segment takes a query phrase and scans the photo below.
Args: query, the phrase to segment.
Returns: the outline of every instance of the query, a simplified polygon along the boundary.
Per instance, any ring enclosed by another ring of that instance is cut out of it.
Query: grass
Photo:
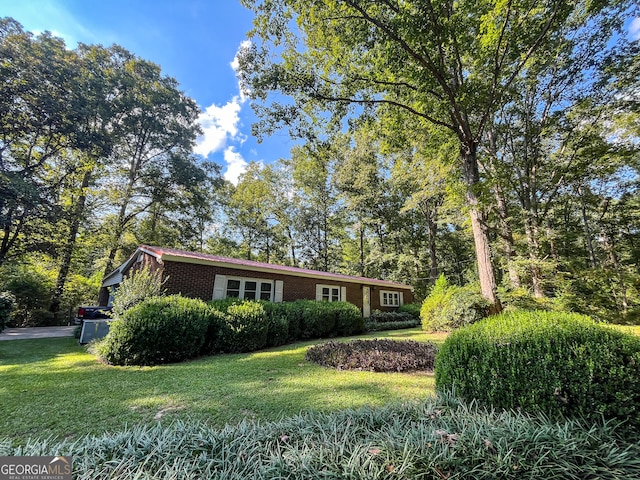
[[[0,441],[0,456],[69,455],[73,456],[74,478],[79,480],[180,479],[216,479],[225,480],[290,478],[304,480],[348,478],[353,479],[466,479],[489,480],[550,479],[590,479],[611,480],[640,478],[640,446],[633,440],[627,441],[618,437],[613,424],[586,425],[576,420],[557,421],[546,416],[488,409],[458,401],[450,395],[441,394],[418,401],[376,408],[366,407],[325,414],[313,413],[289,417],[277,422],[241,422],[223,429],[216,429],[197,421],[174,421],[130,427],[117,433],[60,442],[39,441],[17,448]]]
[[[3,417],[0,426],[0,438],[7,437],[15,444],[23,444],[30,438],[76,439],[82,436],[120,430],[132,425],[153,425],[159,420],[200,420],[215,428],[245,419],[276,420],[303,412],[329,412],[365,406],[377,407],[390,403],[423,398],[434,392],[434,378],[431,374],[384,373],[340,371],[320,367],[304,360],[306,349],[317,342],[300,343],[248,354],[214,356],[178,364],[150,367],[115,367],[101,364],[72,338],[0,341],[0,403]],[[446,335],[425,333],[417,329],[376,333],[356,338],[387,338],[442,342]]]
[[[633,334],[639,336],[640,336],[640,325],[635,325],[631,326],[625,325],[612,325],[615,327],[627,333]]]

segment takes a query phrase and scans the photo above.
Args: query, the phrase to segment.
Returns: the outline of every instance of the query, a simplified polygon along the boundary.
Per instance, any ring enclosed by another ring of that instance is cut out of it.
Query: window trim
[[[403,298],[402,292],[395,291],[389,290],[380,290],[380,307],[392,307],[394,308],[399,307],[403,304]],[[389,300],[391,298],[395,299],[393,303],[390,303]],[[387,300],[385,303],[385,297],[386,296]]]
[[[340,285],[332,284],[316,284],[316,301],[322,301],[333,302],[346,301],[346,288]],[[329,288],[329,297],[327,300],[323,299],[323,289]],[[337,298],[338,299],[334,300],[334,290],[337,290]]]

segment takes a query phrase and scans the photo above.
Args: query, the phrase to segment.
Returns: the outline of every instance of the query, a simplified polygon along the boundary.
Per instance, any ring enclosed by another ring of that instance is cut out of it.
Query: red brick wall
[[[199,298],[207,301],[212,300],[215,276],[219,274],[231,276],[283,281],[283,301],[293,301],[299,299],[307,299],[316,300],[316,284],[325,284],[335,286],[346,287],[346,300],[362,310],[363,303],[362,284],[356,283],[292,276],[274,273],[267,273],[205,265],[169,261],[165,261],[162,267],[152,262],[152,267],[160,267],[163,271],[163,280],[169,277],[164,286],[169,294],[181,294],[185,296]],[[404,292],[404,303],[410,303],[412,299],[411,291],[407,289],[397,289],[386,287],[371,286],[371,310],[379,309],[385,311],[396,309],[380,306],[380,289]]]

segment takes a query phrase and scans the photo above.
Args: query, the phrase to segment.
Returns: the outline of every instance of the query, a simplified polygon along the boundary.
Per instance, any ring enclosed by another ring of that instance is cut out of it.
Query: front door
[[[371,314],[370,290],[370,286],[363,286],[363,317],[365,318],[369,318]]]

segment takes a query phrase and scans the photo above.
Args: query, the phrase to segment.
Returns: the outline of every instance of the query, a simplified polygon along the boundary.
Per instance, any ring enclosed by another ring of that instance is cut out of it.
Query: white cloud
[[[241,43],[232,62],[230,64],[235,72],[238,79],[238,87],[240,94],[241,101],[244,102],[249,95],[250,91],[242,82],[239,76],[239,71],[240,67],[239,62],[239,54],[244,50],[248,50],[253,46],[250,40],[245,40],[241,42]]]
[[[636,18],[630,23],[629,28],[629,34],[632,40],[640,40],[640,18]]]
[[[204,112],[200,114],[198,121],[202,127],[203,135],[198,138],[194,152],[206,157],[211,153],[219,151],[225,147],[228,140],[234,140],[243,142],[245,138],[239,132],[239,125],[240,121],[239,114],[242,102],[238,96],[234,96],[226,105],[219,107],[214,104],[206,108]]]
[[[237,185],[239,177],[247,168],[248,164],[239,152],[235,151],[235,147],[231,146],[224,150],[224,159],[227,165],[227,169],[224,174],[224,178],[235,185]]]
[[[227,168],[224,174],[224,178],[236,185],[239,177],[246,169],[248,164],[243,158],[241,153],[236,150],[236,146],[241,144],[246,140],[246,136],[240,132],[240,111],[247,98],[247,91],[241,87],[243,86],[238,78],[239,95],[235,96],[223,106],[211,105],[200,115],[198,121],[204,133],[198,138],[194,152],[207,157],[213,153],[222,151]],[[238,77],[239,67],[239,53],[243,50],[251,47],[251,42],[246,40],[241,43],[233,60],[230,64]],[[228,145],[232,143],[237,145]]]

